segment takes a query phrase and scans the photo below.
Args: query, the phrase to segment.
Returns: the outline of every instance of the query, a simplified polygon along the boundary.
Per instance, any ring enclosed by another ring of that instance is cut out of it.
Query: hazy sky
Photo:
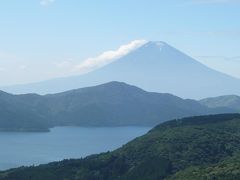
[[[206,64],[221,71],[240,78],[240,0],[122,0],[118,1],[114,0],[11,0],[0,2],[0,86],[10,84],[30,82],[68,75],[72,73],[76,73],[75,69],[85,67],[86,64],[81,63],[86,60],[101,61],[112,57],[115,58],[137,47],[146,40],[159,41],[164,41]],[[115,53],[111,51],[103,54],[102,53],[110,50],[117,50]],[[122,45],[128,45],[117,49]]]

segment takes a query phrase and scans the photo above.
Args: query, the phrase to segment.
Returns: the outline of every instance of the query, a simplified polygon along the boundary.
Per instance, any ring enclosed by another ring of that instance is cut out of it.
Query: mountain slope
[[[37,83],[1,88],[7,92],[22,93],[36,92],[42,94],[59,92],[71,89],[101,84],[112,81],[116,81],[125,82],[142,88],[148,91],[161,92],[167,92],[185,98],[203,98],[231,94],[240,94],[240,80],[216,71],[205,66],[192,58],[163,42],[149,42],[125,56],[99,69],[84,75],[56,79]]]
[[[208,108],[193,100],[185,100],[170,94],[153,93],[145,91],[134,86],[119,82],[112,82],[92,87],[78,89],[56,94],[44,95],[41,99],[37,98],[30,100],[31,99],[26,100],[27,95],[18,97],[23,101],[28,102],[36,111],[40,112],[55,125],[68,125],[91,126],[114,126],[137,125],[142,125],[153,126],[165,120],[195,115],[207,114],[225,112],[234,112],[230,110],[222,108]]]
[[[17,99],[16,96],[0,91],[0,131],[48,131],[49,125],[41,114],[37,112],[30,106]]]
[[[237,180],[240,174],[238,157],[240,156],[239,150],[240,146],[240,136],[239,132],[240,124],[240,114],[224,114],[226,115],[203,116],[174,120],[161,124],[153,129],[147,134],[132,141],[121,148],[114,151],[97,155],[93,155],[83,159],[75,160],[67,160],[29,168],[24,167],[3,172],[0,173],[0,180],[7,180],[13,179],[24,180],[28,178],[32,180],[40,180],[38,179],[53,180],[69,179],[76,180],[131,180],[135,179],[142,180],[150,180],[173,179],[175,180],[190,179],[198,180],[203,179],[227,179]],[[214,169],[215,174],[208,169]],[[223,177],[222,171],[227,173]]]
[[[172,177],[171,178],[172,180],[181,179],[187,179],[185,178],[192,179],[198,179],[203,180],[207,179],[212,180],[210,179],[225,180],[238,180],[240,175],[240,169],[239,171],[240,163],[240,153],[236,153],[236,154],[228,158],[227,158],[220,162],[219,163],[208,166],[202,167],[190,167],[183,171],[181,171]]]
[[[235,110],[239,112],[240,112],[240,97],[235,95],[228,95],[226,96],[222,96],[210,98],[203,99],[199,101],[201,104],[207,106],[211,108],[217,108],[221,107],[226,108],[230,108]]]
[[[119,82],[111,82],[102,85],[91,87],[78,89],[56,94],[51,94],[42,96],[35,94],[11,95],[4,92],[5,96],[0,96],[0,104],[2,103],[0,118],[0,128],[4,128],[7,120],[7,122],[12,122],[12,127],[15,124],[30,124],[40,122],[47,127],[58,126],[127,126],[131,125],[142,126],[153,126],[165,120],[190,116],[197,115],[236,112],[227,108],[209,108],[200,104],[196,101],[187,99],[186,100],[170,94],[166,94],[147,92],[134,86]],[[22,123],[29,119],[30,123]],[[6,119],[12,117],[12,121]],[[9,111],[9,114],[5,114]]]

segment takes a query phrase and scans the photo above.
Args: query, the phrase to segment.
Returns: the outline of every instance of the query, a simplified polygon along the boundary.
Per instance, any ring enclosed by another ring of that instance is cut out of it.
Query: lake
[[[88,155],[97,153],[104,152],[116,149],[131,140],[146,133],[146,132],[150,130],[150,127],[127,127],[93,128],[71,127],[58,127],[51,129],[50,133],[26,133],[0,132],[0,170],[3,170],[11,168],[18,167],[24,165],[36,165],[49,162],[72,158],[77,158],[84,157]]]

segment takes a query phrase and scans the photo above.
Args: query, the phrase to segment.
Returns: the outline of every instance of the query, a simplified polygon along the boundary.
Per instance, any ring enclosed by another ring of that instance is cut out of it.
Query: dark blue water
[[[77,158],[84,157],[91,154],[103,152],[116,149],[131,140],[138,136],[145,134],[151,128],[145,127],[127,127],[105,128],[92,128],[70,127],[58,127],[53,129],[48,133],[20,133],[0,132],[0,170],[2,170],[17,167],[24,165],[29,165],[47,163],[52,161],[56,161],[71,158]]]

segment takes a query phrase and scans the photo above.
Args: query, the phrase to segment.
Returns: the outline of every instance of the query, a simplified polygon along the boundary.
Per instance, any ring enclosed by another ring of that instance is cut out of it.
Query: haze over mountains
[[[171,93],[184,98],[192,98],[199,99],[209,97],[231,94],[235,94],[240,95],[240,80],[214,70],[209,68],[174,48],[163,42],[149,42],[115,61],[101,68],[86,74],[72,77],[62,78],[41,82],[29,84],[6,87],[1,87],[2,90],[13,93],[38,93],[43,94],[60,92],[73,89],[101,84],[113,81],[120,81],[135,85],[148,91],[167,93]]]
[[[43,96],[35,94],[12,95],[4,92],[0,93],[0,106],[1,111],[0,116],[0,130],[15,131],[47,131],[49,127],[58,126],[131,126],[153,126],[159,123],[167,120],[189,116],[207,114],[237,112],[227,107],[211,108],[205,106],[194,100],[180,98],[171,94],[167,94],[147,92],[134,86],[119,82],[111,82],[99,86],[83,88],[78,89],[56,94],[51,94]]]
[[[227,107],[235,110],[239,112],[240,112],[240,96],[232,95],[228,95],[224,96],[214,97],[203,99],[199,101],[201,104],[211,108],[218,108],[223,107],[221,108]]]

